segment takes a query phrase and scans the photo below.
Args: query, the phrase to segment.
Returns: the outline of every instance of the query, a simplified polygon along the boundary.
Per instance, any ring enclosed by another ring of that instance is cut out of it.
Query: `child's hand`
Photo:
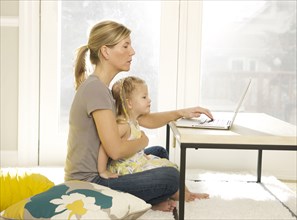
[[[200,107],[195,107],[191,108],[188,108],[179,110],[181,116],[185,118],[201,117],[199,116],[202,114],[204,114],[211,119],[213,119],[212,113],[208,109]]]
[[[114,173],[112,173],[109,171],[105,171],[101,173],[99,173],[100,177],[104,178],[105,179],[114,178],[118,178],[119,175]]]

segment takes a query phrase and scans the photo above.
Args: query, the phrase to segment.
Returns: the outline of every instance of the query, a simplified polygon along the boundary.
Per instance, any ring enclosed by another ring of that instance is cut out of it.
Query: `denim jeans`
[[[178,191],[179,185],[179,171],[172,167],[161,167],[137,173],[120,176],[117,178],[105,179],[100,177],[99,175],[92,180],[92,182],[105,186],[109,187],[112,189],[121,191],[129,193],[138,197],[150,204],[153,205],[157,204],[169,198]],[[168,157],[167,151],[162,147],[155,146],[157,147],[151,147],[146,149],[146,153],[155,155],[161,157]]]
[[[155,146],[151,147],[144,149],[145,154],[149,155],[150,154],[157,156],[161,158],[164,158],[169,159],[169,156],[167,151],[164,147],[158,146]]]

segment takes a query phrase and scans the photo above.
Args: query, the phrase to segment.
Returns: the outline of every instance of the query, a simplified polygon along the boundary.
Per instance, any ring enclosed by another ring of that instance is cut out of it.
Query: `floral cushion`
[[[51,188],[47,191],[36,195],[21,201],[11,206],[1,213],[3,218],[16,219],[96,219],[135,219],[139,217],[152,207],[141,199],[140,199],[130,194],[113,190],[107,187],[92,183],[80,181],[69,181],[62,184],[57,185]]]

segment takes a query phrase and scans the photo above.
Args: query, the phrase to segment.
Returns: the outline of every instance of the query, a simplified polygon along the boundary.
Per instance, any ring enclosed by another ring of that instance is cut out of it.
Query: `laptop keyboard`
[[[227,125],[229,120],[225,119],[216,119],[212,120],[208,119],[204,119],[200,122],[202,125],[206,125],[219,126],[223,126]]]

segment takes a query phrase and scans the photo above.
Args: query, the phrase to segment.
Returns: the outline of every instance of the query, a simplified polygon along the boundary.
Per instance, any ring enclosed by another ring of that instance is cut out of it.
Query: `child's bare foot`
[[[209,198],[209,194],[203,193],[193,193],[188,190],[188,188],[186,188],[185,191],[185,201],[187,202],[194,201],[196,199],[207,199]],[[177,201],[179,200],[179,191],[175,193],[171,198]]]
[[[196,194],[196,198],[199,199],[209,199],[209,194],[205,193],[194,193]]]
[[[155,210],[157,210],[167,212],[172,212],[176,206],[176,202],[173,200],[169,199],[156,205],[153,205],[152,209]]]
[[[198,193],[186,192],[185,197],[185,201],[188,202],[196,200],[194,199],[200,199],[198,200],[203,199],[207,199],[209,198],[209,194],[203,193]]]

